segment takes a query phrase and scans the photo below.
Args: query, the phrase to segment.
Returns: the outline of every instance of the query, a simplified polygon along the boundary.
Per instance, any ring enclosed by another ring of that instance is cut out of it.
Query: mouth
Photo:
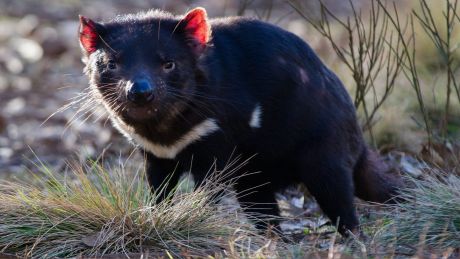
[[[158,109],[153,107],[139,106],[129,106],[131,107],[127,107],[123,113],[124,117],[125,117],[130,120],[137,121],[143,121],[151,119],[158,113]]]

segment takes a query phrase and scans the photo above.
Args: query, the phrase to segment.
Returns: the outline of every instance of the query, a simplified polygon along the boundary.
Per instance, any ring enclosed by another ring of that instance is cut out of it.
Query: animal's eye
[[[114,60],[109,60],[107,64],[107,68],[110,70],[115,70],[117,67],[117,65]]]
[[[175,63],[173,61],[169,61],[163,64],[163,70],[166,72],[170,72],[175,69]]]

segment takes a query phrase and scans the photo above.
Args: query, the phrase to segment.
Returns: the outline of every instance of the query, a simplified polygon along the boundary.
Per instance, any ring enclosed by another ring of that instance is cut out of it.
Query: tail
[[[359,198],[368,201],[383,203],[394,203],[399,190],[404,186],[402,179],[396,171],[391,169],[379,156],[378,154],[366,147],[357,162],[354,169],[354,175],[355,193]]]

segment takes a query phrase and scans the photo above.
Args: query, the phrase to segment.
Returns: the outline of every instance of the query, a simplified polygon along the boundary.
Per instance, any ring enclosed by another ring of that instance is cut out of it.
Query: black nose
[[[134,82],[127,92],[127,99],[136,104],[141,105],[145,104],[151,101],[154,97],[154,88],[152,84],[149,80],[145,79],[139,79]]]

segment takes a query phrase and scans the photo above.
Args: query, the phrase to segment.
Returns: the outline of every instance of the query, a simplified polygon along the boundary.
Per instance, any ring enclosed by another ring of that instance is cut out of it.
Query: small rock
[[[13,38],[10,42],[12,48],[17,52],[18,52],[23,59],[30,63],[33,63],[40,60],[43,56],[43,50],[41,46],[35,41],[30,39],[24,38]]]
[[[0,21],[0,41],[3,41],[9,39],[14,35],[16,34],[16,26],[15,26],[17,21],[10,19],[3,19],[1,20]]]
[[[403,152],[393,151],[392,151],[385,156],[385,160],[388,164],[396,166],[400,168],[402,172],[406,173],[413,177],[417,178],[423,175],[426,168],[427,168],[427,164],[424,162],[414,157]]]
[[[21,60],[15,56],[10,56],[3,61],[5,61],[5,65],[9,72],[10,72],[13,74],[17,74],[21,73],[24,69],[24,66]]]
[[[30,14],[25,16],[17,23],[16,27],[16,31],[20,34],[24,36],[28,36],[38,27],[39,23],[39,19],[34,15]]]
[[[32,86],[32,82],[31,82],[30,78],[26,77],[16,77],[14,78],[13,78],[11,83],[13,88],[18,90],[21,91],[27,91],[31,90]]]
[[[103,128],[98,131],[98,136],[96,142],[97,145],[99,146],[103,146],[107,144],[110,140],[112,135],[110,130],[106,128]]]
[[[1,147],[0,150],[0,158],[5,159],[3,160],[8,160],[13,154],[14,153],[12,149],[7,147]]]
[[[93,158],[97,157],[96,153],[97,153],[95,148],[91,145],[82,145],[80,149],[78,154],[79,156],[81,161],[85,161],[89,158]]]
[[[303,208],[304,202],[304,196],[299,196],[301,197],[295,197],[291,198],[291,204],[296,207],[299,208]]]
[[[10,141],[13,140],[17,140],[19,136],[18,127],[17,125],[13,123],[9,123],[6,128],[7,134],[8,137]],[[14,141],[12,145],[11,143],[10,146],[14,149],[17,147],[21,147],[23,146],[23,142],[19,141]]]
[[[3,110],[4,113],[11,116],[19,113],[24,109],[26,105],[26,101],[22,97],[18,97],[8,101]]]
[[[414,158],[406,156],[402,156],[404,157],[401,157],[400,165],[403,170],[407,173],[413,177],[417,178],[423,175],[423,173],[422,169],[418,166],[419,162],[417,162]]]

